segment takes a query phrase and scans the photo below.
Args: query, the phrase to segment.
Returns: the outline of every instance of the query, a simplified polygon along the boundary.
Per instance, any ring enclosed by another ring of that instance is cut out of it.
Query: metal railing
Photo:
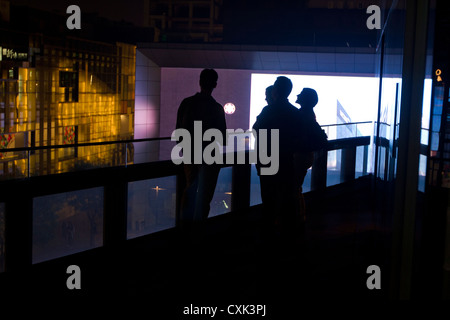
[[[102,241],[99,248],[113,248],[127,241],[127,220],[129,216],[128,204],[131,199],[128,191],[130,183],[168,177],[176,177],[176,190],[174,194],[176,201],[176,206],[171,209],[165,209],[164,205],[161,210],[174,210],[166,214],[175,215],[174,225],[177,226],[178,206],[184,183],[184,178],[182,166],[176,165],[170,160],[164,160],[137,164],[100,168],[51,175],[31,176],[25,179],[15,179],[0,182],[0,187],[3,191],[0,195],[0,202],[5,223],[0,228],[4,227],[5,239],[1,239],[5,249],[4,254],[6,271],[11,270],[20,270],[33,264],[33,247],[34,239],[33,229],[37,222],[47,223],[38,219],[45,219],[46,214],[51,214],[47,210],[43,210],[41,217],[36,210],[36,199],[45,204],[64,194],[69,194],[68,199],[72,199],[79,192],[84,190],[84,194],[91,194],[90,190],[97,190],[101,205],[95,214],[100,214],[102,218]],[[327,155],[329,150],[341,150],[342,159],[340,168],[341,182],[349,181],[355,178],[356,148],[364,147],[364,162],[367,163],[367,149],[370,142],[370,137],[357,137],[329,141],[327,148],[322,152],[317,153],[312,167],[311,190],[319,190],[326,187],[327,171]],[[225,164],[221,167],[232,167],[231,192],[231,212],[247,211],[250,207],[251,171],[251,163],[244,164]],[[116,143],[131,144],[165,140],[170,138],[156,138],[152,139],[125,140],[114,142],[88,143],[84,144],[11,149],[10,151],[26,151],[29,155],[32,151],[45,150],[56,148],[68,148],[111,144]],[[92,209],[85,205],[93,200],[81,199],[78,203],[85,203],[80,210],[87,215],[92,215]],[[61,226],[55,221],[55,230],[47,233],[59,234]],[[248,156],[249,151],[244,151]]]
[[[108,141],[65,144],[25,147],[9,148],[0,150],[3,155],[12,153],[14,157],[0,159],[0,165],[8,165],[12,163],[15,167],[19,166],[19,170],[16,169],[11,175],[7,173],[0,176],[4,179],[29,178],[33,176],[31,166],[33,160],[46,152],[50,152],[70,149],[74,151],[72,155],[67,158],[62,157],[60,160],[56,158],[49,161],[45,159],[38,160],[39,165],[39,169],[35,175],[43,175],[55,173],[62,173],[77,170],[77,165],[81,163],[82,165],[78,166],[80,169],[87,168],[103,167],[106,165],[100,165],[99,157],[96,160],[95,154],[91,156],[88,154],[82,157],[79,152],[82,148],[103,147],[111,146],[116,149],[103,151],[106,158],[111,157],[114,152],[121,153],[119,160],[113,163],[110,160],[107,166],[122,166],[127,167],[128,164],[133,163],[133,155],[128,152],[129,145],[140,143],[158,143],[162,141],[170,141],[170,137],[163,137],[161,138],[129,139]],[[64,170],[51,170],[52,166],[56,167],[58,163],[66,163],[70,161],[73,164]],[[25,164],[16,164],[15,161],[25,161]],[[89,158],[94,158],[93,160],[86,160]]]

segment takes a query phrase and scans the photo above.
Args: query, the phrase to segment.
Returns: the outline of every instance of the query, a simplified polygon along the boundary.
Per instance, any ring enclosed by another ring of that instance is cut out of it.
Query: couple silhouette
[[[275,231],[287,234],[295,233],[295,229],[301,227],[306,219],[306,210],[302,187],[308,169],[312,166],[314,158],[314,152],[326,146],[327,136],[318,123],[313,108],[318,104],[318,96],[316,90],[309,88],[304,88],[297,96],[296,102],[300,105],[300,110],[287,100],[293,89],[292,81],[284,76],[279,76],[272,86],[267,87],[265,92],[268,105],[264,107],[253,126],[254,133],[261,129],[279,130],[279,171],[274,175],[261,175],[260,170],[264,165],[260,163],[256,164],[258,174],[260,178],[261,194],[263,205],[263,218],[264,224],[268,231]]]

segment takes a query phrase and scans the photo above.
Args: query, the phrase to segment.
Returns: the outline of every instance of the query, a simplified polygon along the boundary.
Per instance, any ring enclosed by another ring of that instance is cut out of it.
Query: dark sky
[[[124,20],[138,25],[141,20],[140,14],[143,14],[142,6],[143,0],[95,0],[36,0],[12,0],[10,4],[23,5],[48,11],[59,12],[57,13],[66,14],[67,7],[74,4],[79,6],[82,14],[85,12],[89,13],[96,12],[103,17],[118,21]]]
[[[354,10],[350,12],[330,10],[313,10],[305,9],[305,0],[224,0],[222,9],[224,28],[223,41],[227,43],[260,44],[310,45],[343,46],[358,46],[367,47],[376,45],[377,33],[367,29],[366,24],[367,15],[365,10]],[[81,22],[83,27],[83,13],[96,13],[101,17],[114,21],[124,21],[133,24],[138,27],[144,26],[145,17],[144,0],[11,0],[11,4],[21,5],[59,13],[64,16],[69,16],[66,12],[68,6],[75,4],[81,8]],[[93,28],[97,29],[106,23],[96,20],[95,16],[90,21]],[[153,39],[151,35],[147,35],[146,41]],[[373,0],[377,2],[381,0]]]

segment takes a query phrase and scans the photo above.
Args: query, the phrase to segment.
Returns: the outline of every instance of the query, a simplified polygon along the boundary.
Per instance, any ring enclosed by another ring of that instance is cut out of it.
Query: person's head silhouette
[[[265,91],[265,96],[266,96],[265,100],[267,101],[268,105],[269,105],[273,104],[274,100],[273,102],[273,85],[272,85],[268,87],[267,87]]]
[[[203,69],[200,75],[200,79],[199,83],[201,88],[201,93],[211,94],[212,92],[216,87],[217,86],[218,76],[217,72],[213,69]]]
[[[309,108],[311,109],[315,107],[318,102],[318,97],[317,93],[314,89],[308,88],[304,88],[301,93],[297,95],[297,98],[296,103],[300,104],[302,108]]]
[[[287,99],[292,90],[293,85],[290,79],[284,76],[278,76],[273,86],[273,96],[275,101],[279,101]]]

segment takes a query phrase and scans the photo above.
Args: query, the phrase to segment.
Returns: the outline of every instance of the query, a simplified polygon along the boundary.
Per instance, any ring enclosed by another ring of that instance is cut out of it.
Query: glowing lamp
[[[224,106],[224,110],[226,114],[233,114],[235,112],[236,108],[234,104],[232,103],[226,103]]]
[[[435,74],[437,77],[436,81],[437,80],[439,82],[443,81],[442,80],[441,76],[442,72],[440,69],[437,69],[435,73]]]

